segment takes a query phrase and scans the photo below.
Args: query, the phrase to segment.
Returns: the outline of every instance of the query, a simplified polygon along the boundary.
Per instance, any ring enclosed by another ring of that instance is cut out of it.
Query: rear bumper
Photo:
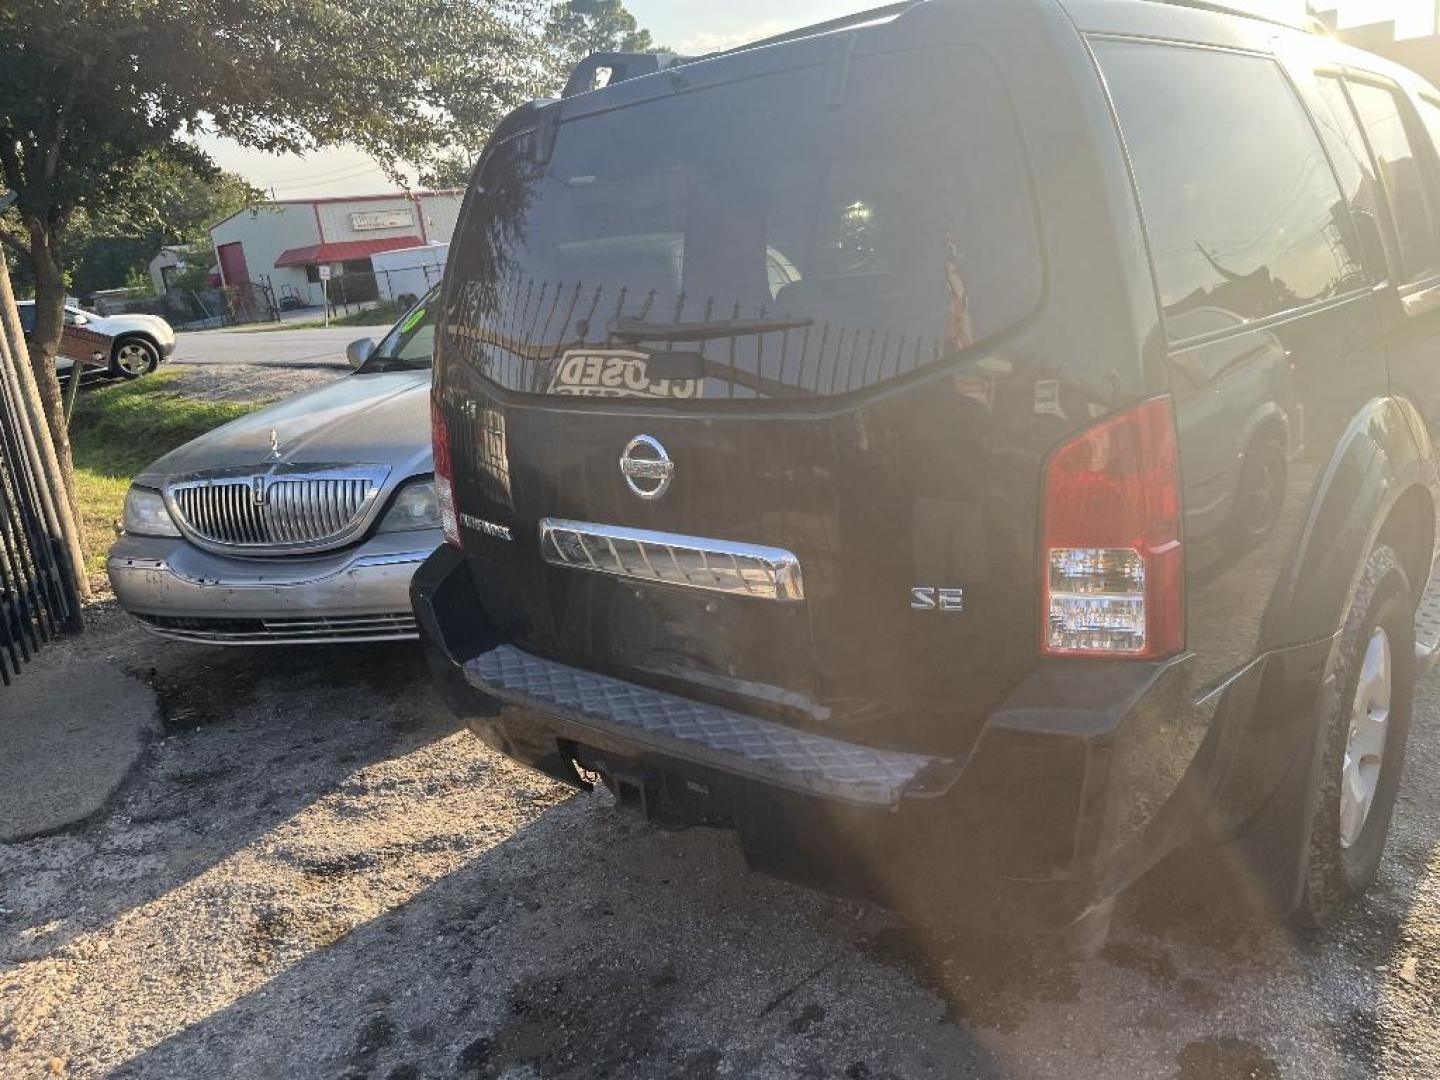
[[[1041,672],[995,713],[969,755],[955,759],[885,751],[815,735],[526,654],[499,638],[487,622],[462,555],[442,547],[420,568],[412,584],[417,626],[448,703],[488,745],[565,783],[585,787],[582,771],[601,774],[621,799],[655,813],[729,824],[737,830],[751,866],[842,895],[859,895],[920,917],[950,917],[958,907],[971,920],[1038,930],[1062,930],[1125,884],[1168,849],[1155,815],[1137,827],[1127,791],[1117,812],[1116,742],[1135,717],[1162,710],[1184,683],[1185,660],[1155,665],[1120,665],[1098,682],[1095,665],[1074,669],[1075,686],[1064,667]]]

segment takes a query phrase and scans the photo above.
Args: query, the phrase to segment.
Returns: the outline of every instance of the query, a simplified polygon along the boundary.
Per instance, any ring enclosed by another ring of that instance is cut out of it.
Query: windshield
[[[439,291],[438,286],[420,300],[389,332],[360,370],[365,373],[384,371],[421,369],[430,367],[432,362],[435,330],[434,307]]]
[[[620,397],[766,397],[835,393],[870,385],[962,352],[1020,321],[1039,299],[1040,271],[1022,161],[1002,82],[985,54],[962,48],[931,48],[856,59],[843,107],[832,107],[824,67],[799,68],[565,121],[548,166],[535,164],[534,136],[520,136],[492,150],[465,215],[445,319],[443,357],[468,364],[509,389],[541,393]],[[658,350],[666,353],[665,371],[690,371],[696,378],[654,378],[641,369]],[[940,101],[947,109],[944,125],[921,120]]]

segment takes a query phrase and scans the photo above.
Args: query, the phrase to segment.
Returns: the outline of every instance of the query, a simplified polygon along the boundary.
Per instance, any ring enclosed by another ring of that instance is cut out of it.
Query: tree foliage
[[[18,191],[18,227],[8,240],[22,252],[34,281],[37,302],[33,357],[62,458],[70,459],[52,361],[62,329],[67,234],[83,216],[101,221],[168,165],[194,164],[198,153],[184,138],[206,126],[247,146],[275,152],[302,152],[339,143],[355,144],[397,175],[403,163],[421,167],[455,150],[454,131],[474,132],[477,143],[500,116],[549,77],[540,42],[545,14],[520,0],[49,0],[5,0],[0,6],[0,181]]]
[[[639,27],[637,21],[620,0],[569,0],[554,7],[546,31],[546,36],[567,68],[593,52],[628,52],[639,53],[657,51],[649,30]]]
[[[121,287],[138,277],[149,290],[148,263],[161,247],[173,244],[210,248],[208,226],[263,197],[263,192],[236,174],[221,171],[200,157],[188,162],[153,153],[134,173],[134,183],[117,192],[101,211],[78,210],[68,227],[61,261],[69,294],[83,298],[99,290]],[[26,259],[12,263],[17,290],[26,295],[34,291],[34,280]],[[215,260],[200,253],[194,261],[201,266],[201,282]],[[11,215],[9,234],[19,236],[18,217]]]

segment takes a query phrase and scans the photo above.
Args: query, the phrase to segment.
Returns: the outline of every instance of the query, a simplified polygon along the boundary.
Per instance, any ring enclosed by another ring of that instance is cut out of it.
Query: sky
[[[680,53],[698,53],[734,45],[877,5],[883,0],[726,0],[628,0],[627,7],[652,33],[656,41]],[[396,187],[366,155],[354,149],[342,148],[314,153],[305,157],[268,155],[250,151],[223,140],[206,137],[200,143],[223,168],[234,170],[279,199],[366,194],[389,191]],[[1437,0],[1321,0],[1316,7],[1339,7],[1342,26],[1395,18],[1401,36],[1431,32]],[[1303,0],[1263,0],[1280,8],[1290,4],[1303,7]]]

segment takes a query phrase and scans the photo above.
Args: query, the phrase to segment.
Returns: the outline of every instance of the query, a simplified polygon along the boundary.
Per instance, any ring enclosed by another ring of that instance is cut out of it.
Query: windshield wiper
[[[695,342],[765,334],[803,329],[813,325],[814,319],[798,318],[741,320],[719,320],[706,322],[676,323],[651,322],[632,318],[620,318],[612,321],[607,328],[611,337],[634,341],[677,341]]]

